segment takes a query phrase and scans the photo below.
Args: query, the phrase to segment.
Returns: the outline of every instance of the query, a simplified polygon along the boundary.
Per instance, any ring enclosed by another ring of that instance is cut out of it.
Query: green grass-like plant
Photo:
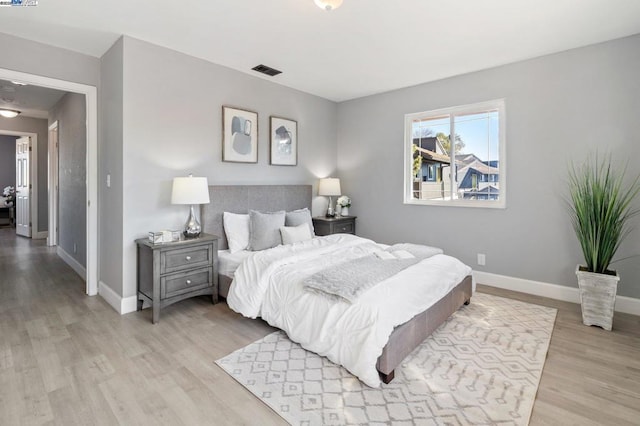
[[[569,204],[572,223],[584,255],[588,272],[607,273],[609,265],[623,240],[631,231],[628,220],[640,213],[640,209],[631,204],[640,191],[640,175],[629,183],[625,185],[626,166],[620,171],[615,170],[609,154],[600,161],[597,154],[590,157],[581,165],[572,164],[569,168],[569,183],[570,197]]]

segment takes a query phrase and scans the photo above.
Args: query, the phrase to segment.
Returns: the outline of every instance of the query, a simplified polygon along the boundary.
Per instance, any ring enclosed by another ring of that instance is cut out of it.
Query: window
[[[435,167],[437,167],[433,164],[430,164],[428,170],[428,180],[431,181],[435,180]]]
[[[496,100],[476,104],[405,115],[405,203],[413,204],[503,208],[506,206],[505,143],[505,109],[504,100]]]

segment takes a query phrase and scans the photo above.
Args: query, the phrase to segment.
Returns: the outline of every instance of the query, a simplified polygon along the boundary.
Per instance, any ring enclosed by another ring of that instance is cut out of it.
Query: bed
[[[386,332],[381,352],[374,350],[369,353],[362,353],[356,356],[374,359],[376,378],[372,378],[371,369],[360,371],[358,366],[350,366],[342,362],[344,357],[353,358],[342,346],[323,353],[323,349],[317,350],[316,341],[310,338],[305,343],[298,340],[306,340],[300,330],[287,330],[280,320],[279,314],[261,316],[271,324],[285,330],[291,339],[297,341],[308,349],[326,356],[332,361],[343,365],[367,384],[374,387],[381,381],[388,383],[393,379],[395,370],[413,350],[454,312],[464,304],[469,304],[473,289],[470,271],[466,266],[466,274],[461,274],[460,266],[457,271],[456,280],[445,288],[440,285],[438,299],[425,309],[414,313],[406,311],[411,316]],[[222,220],[224,212],[245,214],[250,210],[270,211],[283,210],[289,211],[311,207],[312,194],[310,185],[268,185],[264,186],[210,186],[210,197],[212,202],[202,207],[202,221],[205,232],[220,236],[219,247],[224,252],[228,247]],[[315,251],[331,254],[332,247],[341,247],[345,250],[379,250],[369,240],[345,235],[316,238],[303,249],[310,252]],[[286,307],[287,312],[299,306],[300,310],[306,308],[301,304],[313,303],[320,310],[325,303],[308,302],[313,296],[299,293],[293,294],[287,286],[275,280],[268,290],[266,306],[274,306],[273,311],[280,309],[273,300],[278,295],[288,293],[280,299],[294,304]],[[230,297],[229,293],[234,274],[241,265],[250,263],[244,261],[252,256],[245,253],[234,258],[223,253],[219,270],[219,295],[226,299]],[[275,249],[266,250],[255,257],[267,264],[279,261],[281,255],[298,255],[285,246]],[[395,287],[423,279],[415,279],[420,271],[409,268],[406,276],[411,278],[396,281]],[[379,292],[393,294],[386,286],[392,285],[386,281],[366,294]],[[451,258],[439,256],[435,261],[421,262],[430,267],[427,263],[444,263],[453,265]],[[231,294],[230,306],[241,304],[250,305],[250,301],[239,301],[238,295]],[[281,270],[289,269],[289,274],[296,274],[295,267],[284,265]],[[374,309],[385,311],[385,301]],[[243,315],[252,317],[250,306]],[[244,290],[248,300],[253,290]],[[434,266],[440,268],[455,268],[443,265]],[[241,268],[239,273],[247,275]],[[307,261],[313,264],[310,256]],[[358,365],[360,360],[354,359]]]

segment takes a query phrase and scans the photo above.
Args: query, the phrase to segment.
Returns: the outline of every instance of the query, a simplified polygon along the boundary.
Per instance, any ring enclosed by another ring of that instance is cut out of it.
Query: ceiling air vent
[[[274,76],[279,74],[283,72],[280,71],[262,64],[261,64],[252,68],[252,70],[265,74],[269,76]]]

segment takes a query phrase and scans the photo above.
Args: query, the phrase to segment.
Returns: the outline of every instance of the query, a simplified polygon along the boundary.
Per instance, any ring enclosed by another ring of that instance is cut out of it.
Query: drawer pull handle
[[[187,256],[184,258],[188,261],[192,260],[191,259],[191,256]]]
[[[191,284],[191,280],[187,279],[186,282],[187,285],[190,285]]]

